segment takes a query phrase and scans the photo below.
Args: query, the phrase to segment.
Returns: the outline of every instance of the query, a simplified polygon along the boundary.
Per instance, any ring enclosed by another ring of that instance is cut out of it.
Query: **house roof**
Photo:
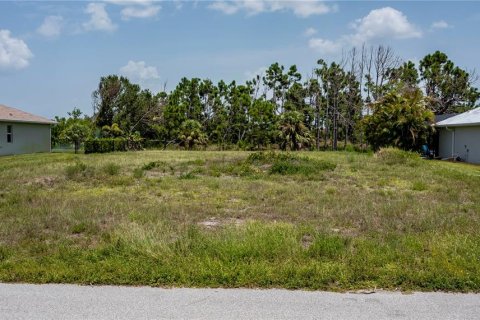
[[[451,114],[447,114],[435,115],[435,123],[438,123],[442,121],[455,116],[459,114],[457,113],[449,113]]]
[[[10,107],[0,104],[0,121],[17,122],[31,123],[46,124],[55,124],[56,122],[52,120],[39,116],[28,113],[15,108]]]
[[[480,125],[480,107],[479,107],[466,112],[449,118],[439,122],[434,126],[441,127],[447,127],[470,126],[475,126]]]

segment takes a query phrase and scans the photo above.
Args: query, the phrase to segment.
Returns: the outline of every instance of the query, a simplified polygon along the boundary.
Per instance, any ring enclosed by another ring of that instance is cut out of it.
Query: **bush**
[[[118,174],[120,170],[120,166],[114,163],[106,163],[108,164],[104,165],[103,170],[107,175],[113,176]]]
[[[390,165],[404,165],[415,166],[419,164],[421,160],[418,154],[413,152],[404,151],[396,148],[381,148],[375,155],[376,159],[385,164]]]
[[[105,153],[117,151],[128,151],[128,144],[126,139],[120,138],[102,138],[100,139],[92,139],[85,141],[84,147],[85,149],[85,154],[96,153]]]
[[[395,90],[387,94],[376,102],[370,105],[373,114],[365,116],[361,123],[364,129],[366,139],[376,152],[381,147],[396,147],[405,150],[419,150],[423,144],[427,142],[429,134],[432,132],[431,122],[432,124],[434,116],[432,112],[425,107],[425,99],[420,89],[414,90]]]

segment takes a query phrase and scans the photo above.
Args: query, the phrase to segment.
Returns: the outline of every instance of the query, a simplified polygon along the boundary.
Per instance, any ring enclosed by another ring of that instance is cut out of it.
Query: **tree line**
[[[444,53],[437,51],[424,57],[417,66],[413,61],[402,61],[390,47],[381,46],[373,47],[362,46],[345,53],[340,61],[328,63],[321,58],[307,76],[302,76],[295,65],[288,67],[274,62],[265,72],[244,83],[219,81],[216,85],[210,79],[183,78],[171,92],[164,90],[155,94],[122,76],[110,75],[101,78],[97,88],[93,93],[93,113],[92,117],[82,116],[76,108],[67,118],[56,117],[58,124],[52,135],[53,142],[69,141],[76,143],[94,137],[156,140],[165,147],[173,144],[189,149],[213,144],[220,149],[236,148],[249,149],[279,148],[285,150],[345,148],[349,145],[378,147],[391,145],[407,149],[416,149],[427,140],[434,115],[463,112],[477,106],[480,94],[475,85],[477,78],[475,72],[469,72],[455,65]]]

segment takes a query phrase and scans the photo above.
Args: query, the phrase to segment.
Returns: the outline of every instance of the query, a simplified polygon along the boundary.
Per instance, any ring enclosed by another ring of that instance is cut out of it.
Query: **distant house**
[[[38,116],[13,108],[5,106],[0,104],[0,156],[7,155],[42,152],[51,152],[51,126],[56,122],[39,116]]]
[[[438,155],[442,158],[456,158],[458,157],[464,161],[474,163],[480,163],[480,107],[467,112],[454,116],[438,122],[435,125],[439,134],[439,138]]]

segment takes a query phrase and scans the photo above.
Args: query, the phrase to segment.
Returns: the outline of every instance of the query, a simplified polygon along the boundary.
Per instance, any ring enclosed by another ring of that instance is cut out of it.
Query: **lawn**
[[[106,284],[206,287],[271,287],[343,290],[374,288],[409,290],[480,291],[480,166],[424,160],[397,152],[384,152],[380,156],[349,152],[268,153],[185,151],[144,151],[121,153],[82,155],[59,153],[0,157],[0,282]]]

